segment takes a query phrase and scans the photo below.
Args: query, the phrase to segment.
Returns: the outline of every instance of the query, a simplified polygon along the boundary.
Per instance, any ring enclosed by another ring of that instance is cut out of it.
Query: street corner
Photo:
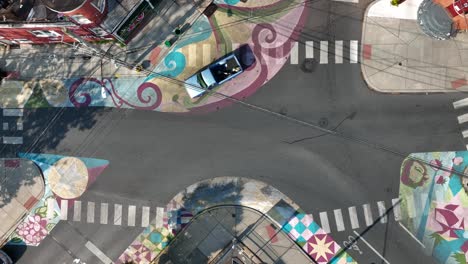
[[[34,162],[41,169],[44,179],[45,185],[43,195],[37,199],[35,204],[29,209],[29,213],[22,221],[10,236],[8,244],[13,245],[18,245],[39,246],[57,224],[62,220],[66,220],[69,207],[76,206],[81,208],[81,203],[75,200],[83,195],[83,194],[103,171],[108,166],[109,162],[105,160],[91,158],[60,156],[62,155],[26,153],[18,153],[20,158]]]
[[[402,162],[400,181],[400,204],[401,224],[403,229],[410,233],[411,237],[424,247],[440,263],[468,263],[468,186],[464,175],[468,172],[468,151],[459,151],[455,152],[413,153]]]

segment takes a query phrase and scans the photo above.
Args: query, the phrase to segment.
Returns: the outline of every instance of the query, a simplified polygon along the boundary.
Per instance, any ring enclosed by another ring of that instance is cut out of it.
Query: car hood
[[[200,85],[197,80],[197,75],[194,75],[185,81],[185,88],[187,92],[191,98],[194,98],[204,93],[204,90]]]

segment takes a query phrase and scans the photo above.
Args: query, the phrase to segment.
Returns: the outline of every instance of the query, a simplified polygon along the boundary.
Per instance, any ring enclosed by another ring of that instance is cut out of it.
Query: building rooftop
[[[53,10],[57,12],[67,12],[72,11],[77,8],[81,6],[86,0],[42,0],[43,3],[48,7]]]

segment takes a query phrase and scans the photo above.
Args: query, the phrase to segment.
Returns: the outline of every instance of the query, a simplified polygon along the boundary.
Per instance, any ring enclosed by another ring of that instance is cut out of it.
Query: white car
[[[200,96],[204,94],[209,90],[216,86],[226,82],[234,78],[243,72],[243,69],[238,59],[235,54],[231,53],[231,54],[213,63],[207,67],[196,74],[192,76],[185,81],[185,88],[187,92],[191,98],[195,98]]]

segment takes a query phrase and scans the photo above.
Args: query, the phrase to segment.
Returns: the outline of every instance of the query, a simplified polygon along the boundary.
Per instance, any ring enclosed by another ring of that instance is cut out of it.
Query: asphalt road
[[[318,218],[318,212],[328,212],[333,236],[339,244],[355,235],[347,219],[345,231],[338,232],[331,217],[335,208],[347,212],[348,207],[383,201],[387,203],[398,196],[400,164],[406,155],[416,152],[462,150],[464,146],[451,102],[463,98],[462,94],[408,95],[386,95],[376,93],[368,89],[362,78],[359,64],[319,64],[313,73],[303,72],[298,65],[287,64],[272,80],[246,101],[273,111],[330,129],[334,128],[345,136],[361,140],[357,141],[333,135],[263,112],[238,105],[234,105],[209,114],[186,115],[111,109],[43,109],[26,111],[24,127],[24,144],[16,149],[9,147],[2,150],[6,156],[14,152],[27,151],[109,159],[110,165],[85,194],[82,200],[156,206],[163,206],[180,190],[197,181],[219,176],[237,176],[254,178],[269,183],[297,202],[303,209]],[[28,248],[17,263],[71,263],[76,256],[88,263],[100,262],[84,245],[89,240],[112,259],[116,259],[142,229],[69,222],[61,222],[38,248]],[[313,1],[309,19],[300,40],[360,40],[361,20],[366,1],[354,7],[350,4],[327,1]],[[430,257],[425,256],[417,243],[390,218],[387,224],[378,223],[367,229],[360,213],[361,226],[354,231],[362,233],[365,240],[390,263],[433,263]],[[385,263],[366,243],[359,241],[359,250],[351,250],[350,254],[361,263]]]

